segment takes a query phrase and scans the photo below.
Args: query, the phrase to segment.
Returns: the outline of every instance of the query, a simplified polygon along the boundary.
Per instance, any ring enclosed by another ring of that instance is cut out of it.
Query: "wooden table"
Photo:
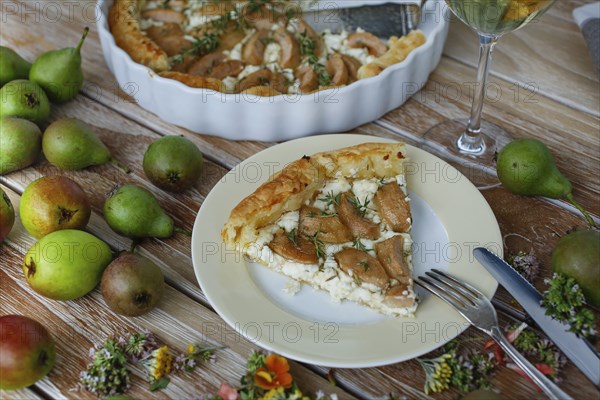
[[[117,249],[126,249],[131,242],[111,231],[101,216],[105,196],[116,184],[138,184],[151,190],[180,226],[191,230],[196,213],[214,184],[240,161],[273,144],[256,142],[233,142],[214,137],[198,135],[161,121],[135,104],[119,88],[104,62],[95,27],[93,1],[1,1],[0,44],[15,48],[30,61],[43,51],[76,44],[85,25],[92,28],[83,50],[84,88],[73,102],[53,108],[51,119],[74,116],[94,125],[117,159],[132,167],[128,176],[111,164],[68,173],[61,172],[44,160],[25,170],[0,177],[0,182],[17,209],[24,187],[42,175],[66,174],[86,188],[94,209],[88,230]],[[542,140],[550,147],[562,172],[573,182],[574,194],[587,209],[600,216],[600,140],[599,136],[600,88],[584,42],[571,16],[572,9],[588,1],[561,0],[538,22],[502,39],[497,48],[490,81],[499,89],[498,100],[484,105],[484,118],[505,128],[515,137],[534,137]],[[56,366],[49,376],[24,391],[0,392],[1,399],[94,398],[89,392],[69,393],[90,360],[87,349],[125,331],[149,329],[175,350],[183,351],[188,342],[204,339],[218,345],[223,340],[218,333],[203,337],[205,323],[227,326],[213,310],[197,284],[192,267],[189,238],[179,235],[167,240],[145,240],[138,250],[160,264],[169,286],[157,310],[138,318],[124,318],[109,311],[97,289],[79,300],[64,302],[51,301],[34,293],[25,281],[20,267],[25,251],[35,242],[18,221],[7,241],[0,246],[0,315],[14,313],[32,316],[44,323],[55,337],[59,351]],[[398,139],[417,146],[427,145],[422,137],[433,125],[450,118],[466,118],[470,104],[469,93],[452,90],[456,82],[473,82],[477,52],[477,39],[463,24],[453,21],[442,62],[423,89],[404,105],[374,122],[357,128],[353,132]],[[549,276],[549,255],[559,236],[585,221],[563,202],[516,196],[501,187],[484,188],[497,182],[494,170],[457,164],[442,150],[439,154],[469,175],[491,206],[506,237],[506,252],[533,248],[543,265],[542,276]],[[336,387],[328,384],[328,368],[292,362],[292,371],[300,385],[310,392],[321,388],[327,393],[338,393],[339,398],[375,398],[391,394],[413,398],[458,398],[459,392],[453,389],[432,397],[423,394],[424,373],[415,360],[377,368],[335,370]],[[193,140],[206,156],[205,173],[196,188],[177,196],[151,186],[140,167],[145,148],[160,136],[181,134]],[[130,395],[139,399],[158,398],[186,399],[198,394],[215,393],[222,381],[237,384],[245,369],[246,356],[258,346],[243,339],[226,343],[228,347],[218,352],[218,361],[181,378],[175,378],[166,390],[150,393],[143,379],[136,377]],[[506,397],[526,399],[541,396],[527,381],[505,368],[499,369],[492,382]],[[600,394],[571,363],[565,367],[561,387],[576,398],[592,399]],[[465,333],[476,339],[468,346],[479,347],[486,338],[471,328]],[[510,303],[512,298],[500,287],[495,297]],[[511,321],[501,314],[503,324]]]

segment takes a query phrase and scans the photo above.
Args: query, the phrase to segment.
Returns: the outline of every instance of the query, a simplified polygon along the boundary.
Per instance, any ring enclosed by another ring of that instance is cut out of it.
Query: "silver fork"
[[[426,276],[421,276],[414,280],[417,284],[439,297],[459,312],[469,323],[492,337],[509,356],[543,391],[551,399],[573,399],[535,368],[526,358],[517,351],[505,337],[502,331],[499,327],[496,312],[490,301],[478,290],[472,286],[452,276],[434,268],[431,272],[426,272]]]

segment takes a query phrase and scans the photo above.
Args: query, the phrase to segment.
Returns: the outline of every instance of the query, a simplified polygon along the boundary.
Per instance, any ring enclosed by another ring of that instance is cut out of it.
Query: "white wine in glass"
[[[424,137],[434,141],[450,134],[458,137],[455,146],[459,152],[472,158],[477,158],[492,154],[502,145],[509,141],[509,135],[501,128],[486,122],[482,129],[481,115],[485,96],[485,88],[493,49],[498,40],[503,34],[519,29],[541,15],[553,4],[556,0],[445,0],[450,9],[459,19],[477,32],[480,42],[480,52],[477,76],[477,84],[475,88],[470,117],[465,127],[464,122],[453,120],[442,123],[432,128]]]

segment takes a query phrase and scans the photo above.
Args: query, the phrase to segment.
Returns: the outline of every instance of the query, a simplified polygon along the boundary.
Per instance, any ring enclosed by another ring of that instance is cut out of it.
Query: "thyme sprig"
[[[324,197],[318,198],[318,200],[324,202],[328,207],[333,205],[336,206],[340,204],[341,193],[336,194],[335,195],[333,191],[329,191]]]
[[[327,86],[331,84],[332,77],[327,71],[325,66],[319,62],[319,60],[316,55],[312,55],[308,57],[308,63],[318,76],[318,80],[319,86]]]
[[[305,29],[299,36],[298,41],[299,39],[300,52],[302,56],[315,56],[316,48],[316,40],[308,35],[307,31]]]
[[[182,63],[186,57],[191,55],[196,56],[201,56],[209,53],[215,50],[219,47],[221,37],[229,26],[230,21],[235,21],[239,29],[241,29],[239,22],[241,17],[235,12],[227,12],[215,19],[200,27],[196,28],[196,30],[203,29],[205,30],[203,34],[195,39],[190,48],[177,55],[172,58],[172,62],[176,64]]]
[[[349,202],[353,205],[362,217],[366,216],[366,212],[370,209],[369,206],[371,201],[366,196],[363,203],[362,204],[358,198],[358,197],[353,196],[348,198]]]
[[[286,232],[286,234],[287,238],[292,242],[295,247],[298,247],[298,232],[297,228],[295,228],[288,232]]]
[[[362,242],[361,238],[357,236],[353,239],[352,246],[357,249],[363,251],[367,252],[372,250],[374,249],[368,248],[362,243]]]
[[[326,255],[325,246],[323,242],[319,237],[319,235],[326,232],[323,231],[319,229],[319,230],[312,235],[305,235],[313,244],[315,247],[317,258],[324,258]]]
[[[314,71],[317,74],[319,86],[328,86],[331,82],[332,78],[323,64],[319,62],[319,58],[316,54],[317,44],[315,39],[308,36],[308,33],[305,29],[299,36],[300,51],[302,56],[305,57],[308,64]]]

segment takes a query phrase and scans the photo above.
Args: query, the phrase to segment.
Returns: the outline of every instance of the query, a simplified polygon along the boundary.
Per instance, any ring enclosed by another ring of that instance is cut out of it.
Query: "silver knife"
[[[332,33],[339,33],[343,30],[353,31],[360,27],[379,37],[403,36],[418,27],[423,0],[369,1],[335,0],[331,1],[323,0],[302,11],[306,22],[319,32],[329,29]]]
[[[506,262],[485,248],[480,247],[473,250],[474,256],[490,273],[517,301],[544,332],[562,351],[591,381],[596,387],[600,386],[600,354],[584,339],[569,331],[567,325],[545,314],[545,310],[540,304],[542,297],[540,293],[524,278]]]

